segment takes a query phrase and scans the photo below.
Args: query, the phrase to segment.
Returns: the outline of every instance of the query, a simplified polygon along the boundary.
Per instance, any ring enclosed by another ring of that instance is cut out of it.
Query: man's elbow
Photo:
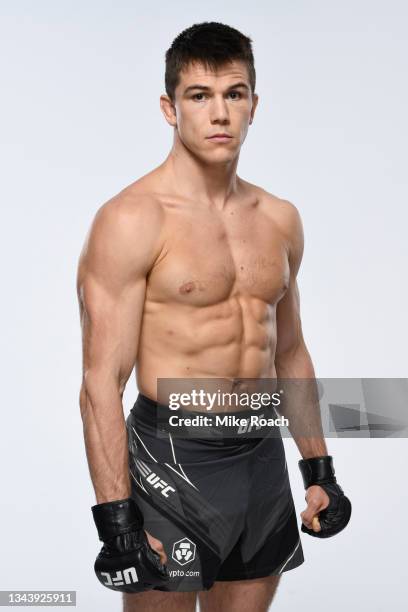
[[[278,344],[276,348],[275,355],[275,363],[287,361],[291,361],[295,355],[300,354],[305,351],[307,352],[306,346],[302,338],[298,338],[296,341],[292,341],[289,345],[287,342],[283,347]]]
[[[288,372],[297,372],[296,378],[301,373],[301,377],[305,377],[314,376],[312,361],[310,354],[303,339],[301,339],[283,350],[277,351],[275,355],[275,367],[278,374]]]
[[[106,398],[111,398],[112,401],[123,396],[124,385],[120,378],[105,368],[93,368],[84,371],[79,397],[79,403],[82,416],[88,408],[99,404],[103,404]]]

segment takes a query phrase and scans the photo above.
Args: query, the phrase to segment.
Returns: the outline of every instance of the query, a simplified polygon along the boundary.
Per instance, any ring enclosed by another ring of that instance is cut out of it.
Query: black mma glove
[[[104,544],[95,562],[94,568],[98,579],[106,587],[116,591],[131,593],[141,592],[165,584],[169,577],[167,569],[160,561],[160,555],[151,548],[143,528],[143,516],[140,510],[132,498],[124,499],[95,505],[91,508],[100,539]]]
[[[302,474],[305,489],[313,485],[318,485],[322,487],[329,497],[330,501],[328,507],[318,513],[321,530],[316,532],[308,528],[302,523],[300,531],[319,538],[327,538],[335,535],[345,528],[350,519],[352,506],[350,501],[344,494],[343,490],[337,483],[334,469],[332,456],[322,456],[299,460],[299,467]]]

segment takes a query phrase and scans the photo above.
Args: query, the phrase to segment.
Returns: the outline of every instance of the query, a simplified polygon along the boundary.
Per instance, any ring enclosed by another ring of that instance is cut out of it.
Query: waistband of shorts
[[[146,412],[142,413],[148,423],[155,424],[158,416],[164,416],[177,413],[182,413],[186,415],[196,416],[201,415],[207,415],[222,416],[226,415],[240,417],[244,418],[252,415],[266,411],[269,414],[276,414],[273,408],[268,407],[264,407],[261,409],[255,410],[251,408],[238,410],[218,411],[211,410],[205,411],[188,410],[183,408],[172,409],[168,406],[164,404],[161,404],[141,393],[139,393],[135,402],[131,410],[134,412],[139,408],[146,408]]]

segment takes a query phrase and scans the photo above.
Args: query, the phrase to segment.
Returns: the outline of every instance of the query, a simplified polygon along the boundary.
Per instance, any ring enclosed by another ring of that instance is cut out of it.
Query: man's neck
[[[162,169],[173,186],[174,190],[182,196],[198,198],[201,202],[213,205],[222,210],[227,202],[237,191],[239,179],[236,174],[236,170],[238,162],[238,156],[229,162],[223,163],[206,163],[194,156],[177,138],[168,156],[162,165]]]

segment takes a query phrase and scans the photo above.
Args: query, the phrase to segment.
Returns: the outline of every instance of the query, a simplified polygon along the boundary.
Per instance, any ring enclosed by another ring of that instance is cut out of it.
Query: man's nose
[[[229,122],[229,113],[227,103],[223,96],[218,97],[214,96],[211,102],[210,119],[212,123],[224,123],[224,124]]]

